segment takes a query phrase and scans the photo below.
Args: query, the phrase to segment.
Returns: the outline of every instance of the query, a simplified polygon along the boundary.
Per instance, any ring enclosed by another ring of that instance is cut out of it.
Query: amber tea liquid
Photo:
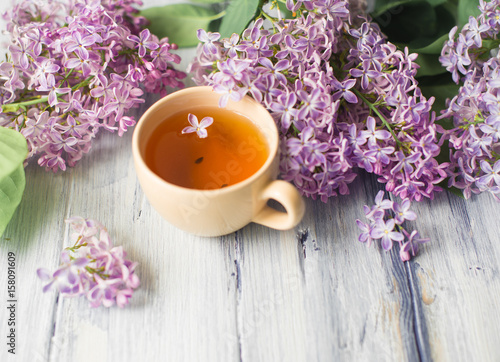
[[[145,150],[145,162],[151,170],[166,181],[179,186],[195,189],[218,189],[235,184],[248,178],[261,168],[267,159],[269,151],[266,140],[255,124],[246,117],[238,113],[214,107],[200,107],[177,113],[169,117],[159,124],[148,141]],[[206,115],[214,119],[213,124],[206,128],[209,135],[205,138],[199,138],[196,133],[181,134],[183,127],[189,126],[188,113],[194,114],[200,122]]]

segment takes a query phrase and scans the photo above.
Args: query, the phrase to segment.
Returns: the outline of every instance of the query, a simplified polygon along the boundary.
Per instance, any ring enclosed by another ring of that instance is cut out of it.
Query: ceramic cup
[[[302,218],[305,210],[304,202],[297,189],[288,182],[277,180],[279,159],[279,140],[277,128],[272,117],[262,105],[248,96],[237,102],[229,101],[225,109],[231,112],[237,112],[250,119],[264,136],[268,144],[269,154],[263,166],[255,173],[241,182],[217,190],[201,190],[181,187],[168,182],[156,175],[146,164],[144,156],[147,143],[158,124],[174,113],[181,111],[189,111],[193,106],[204,107],[218,105],[220,95],[212,91],[212,87],[192,87],[172,93],[156,102],[143,114],[134,131],[132,145],[134,162],[139,181],[144,192],[150,203],[164,219],[173,225],[190,233],[205,236],[217,236],[231,233],[253,222],[275,229],[284,230],[292,228],[298,224]],[[277,200],[287,212],[277,211],[267,205],[269,199]]]

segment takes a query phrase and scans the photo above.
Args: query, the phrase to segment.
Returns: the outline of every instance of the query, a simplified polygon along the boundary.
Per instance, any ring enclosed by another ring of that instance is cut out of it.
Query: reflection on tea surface
[[[200,189],[217,189],[237,183],[249,177],[262,167],[268,156],[269,150],[265,137],[253,123],[246,117],[238,113],[215,107],[193,107],[192,109],[174,114],[160,123],[147,143],[145,153],[145,161],[149,168],[159,176],[170,183],[187,188]],[[214,121],[206,130],[209,135],[205,138],[200,138],[196,132],[182,134],[182,130],[190,125],[188,121],[188,113],[194,114],[199,121],[206,117],[212,117]]]

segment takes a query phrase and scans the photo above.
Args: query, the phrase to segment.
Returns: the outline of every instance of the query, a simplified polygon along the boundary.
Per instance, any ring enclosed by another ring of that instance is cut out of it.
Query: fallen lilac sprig
[[[358,240],[370,246],[374,240],[379,240],[383,249],[387,251],[392,249],[395,241],[400,245],[400,257],[402,261],[407,261],[418,252],[419,245],[427,242],[431,239],[425,238],[421,238],[417,230],[413,230],[410,234],[403,226],[407,220],[412,221],[416,220],[417,216],[410,208],[411,204],[409,199],[405,199],[400,203],[394,202],[388,199],[384,199],[384,191],[379,191],[375,199],[375,204],[371,207],[364,205],[365,216],[368,220],[368,224],[358,219],[356,222],[361,231]]]
[[[122,308],[127,305],[134,291],[141,283],[135,272],[137,263],[126,259],[126,253],[121,246],[114,247],[105,227],[97,221],[80,217],[73,217],[66,220],[73,232],[70,239],[74,246],[65,248],[61,254],[61,265],[52,273],[44,268],[39,268],[37,272],[39,279],[49,282],[44,286],[43,291],[58,290],[65,297],[73,297],[84,296],[89,300],[91,308],[101,306],[109,307],[115,304]]]

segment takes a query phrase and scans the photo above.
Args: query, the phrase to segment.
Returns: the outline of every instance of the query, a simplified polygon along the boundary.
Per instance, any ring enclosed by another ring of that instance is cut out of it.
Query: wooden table
[[[327,203],[307,199],[307,213],[299,226],[290,231],[280,232],[252,224],[235,233],[219,238],[196,237],[177,230],[161,219],[148,203],[137,181],[131,154],[131,131],[120,138],[115,134],[100,134],[91,152],[73,169],[55,174],[48,173],[33,163],[26,168],[27,184],[23,200],[0,242],[0,288],[3,302],[0,314],[0,361],[384,361],[500,361],[500,205],[487,195],[476,196],[466,201],[447,192],[413,206],[419,217],[414,224],[422,236],[432,239],[412,261],[402,263],[396,248],[387,254],[378,245],[367,248],[357,241],[359,231],[354,220],[363,217],[362,205],[371,203],[381,186],[371,177],[362,174],[351,187],[351,195],[334,198]],[[57,268],[62,247],[69,246],[68,231],[64,219],[75,214],[99,220],[106,225],[115,243],[124,247],[130,258],[140,263],[137,272],[141,279],[141,285],[126,308],[89,308],[87,300],[59,298],[55,292],[42,293],[43,283],[35,276],[38,267]],[[8,330],[7,264],[9,251],[16,257],[16,356],[8,355],[6,346]],[[140,115],[156,98],[148,95],[146,103],[135,115]],[[182,51],[185,66],[194,52]]]

